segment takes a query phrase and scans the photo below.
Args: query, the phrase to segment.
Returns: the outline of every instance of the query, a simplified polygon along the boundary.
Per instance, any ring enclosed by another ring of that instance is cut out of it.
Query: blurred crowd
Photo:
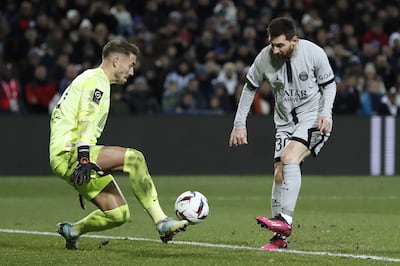
[[[272,18],[279,16],[291,16],[297,24],[300,37],[313,41],[325,49],[336,75],[338,89],[334,107],[334,114],[387,115],[398,115],[400,105],[400,1],[365,0],[361,1],[341,0],[163,0],[132,1],[126,0],[33,0],[29,1],[3,0],[0,5],[0,113],[49,113],[73,78],[86,69],[97,66],[101,59],[101,49],[109,39],[124,38],[138,45],[141,51],[135,74],[125,85],[112,85],[111,114],[145,114],[154,113],[177,114],[225,114],[234,112],[245,80],[245,75],[255,56],[267,43],[266,27]],[[268,115],[273,113],[274,99],[269,86],[266,82],[258,90],[251,110],[253,114]]]

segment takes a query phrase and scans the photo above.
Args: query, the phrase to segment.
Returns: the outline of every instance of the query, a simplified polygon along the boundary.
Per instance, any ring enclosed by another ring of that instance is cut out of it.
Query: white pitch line
[[[400,262],[400,258],[394,258],[377,256],[369,255],[361,255],[341,253],[337,253],[316,251],[305,251],[285,249],[282,249],[271,252],[289,253],[305,255],[314,255],[334,257],[338,257],[358,259],[370,260],[390,262]],[[229,249],[252,250],[261,250],[258,248],[245,246],[222,244],[217,244],[201,242],[179,241],[171,241],[170,243],[183,245],[202,246],[206,247],[223,248]],[[161,240],[151,239],[147,238],[127,237],[116,236],[98,235],[84,235],[80,237],[101,239],[118,240],[140,241],[155,242],[161,242]],[[60,236],[58,233],[37,231],[18,230],[10,229],[0,229],[0,233],[9,233],[20,234],[37,235]]]

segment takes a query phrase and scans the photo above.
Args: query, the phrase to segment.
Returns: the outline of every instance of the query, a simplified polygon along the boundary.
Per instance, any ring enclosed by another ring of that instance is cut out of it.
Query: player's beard
[[[289,48],[286,52],[287,53],[282,54],[282,58],[286,60],[290,59],[294,52],[295,47],[292,43]]]
[[[119,85],[122,85],[126,83],[129,76],[124,75],[124,73],[120,72],[121,73],[116,73],[115,78],[116,82],[115,83]]]

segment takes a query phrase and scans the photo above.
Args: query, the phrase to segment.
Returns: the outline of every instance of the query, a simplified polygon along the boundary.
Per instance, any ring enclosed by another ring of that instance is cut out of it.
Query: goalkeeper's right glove
[[[93,169],[98,175],[103,176],[105,172],[101,170],[99,166],[94,163],[90,162],[89,151],[89,146],[87,145],[83,145],[78,147],[78,163],[75,169],[70,178],[70,180],[73,184],[78,185],[82,185],[84,180],[88,183],[90,182],[91,172]]]

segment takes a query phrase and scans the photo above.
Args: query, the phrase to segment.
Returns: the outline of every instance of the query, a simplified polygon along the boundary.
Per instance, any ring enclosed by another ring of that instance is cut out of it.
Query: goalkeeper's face
[[[114,58],[114,83],[117,84],[124,84],[126,83],[128,78],[134,75],[134,72],[136,64],[137,57],[133,54],[128,55],[119,54],[118,56]]]

